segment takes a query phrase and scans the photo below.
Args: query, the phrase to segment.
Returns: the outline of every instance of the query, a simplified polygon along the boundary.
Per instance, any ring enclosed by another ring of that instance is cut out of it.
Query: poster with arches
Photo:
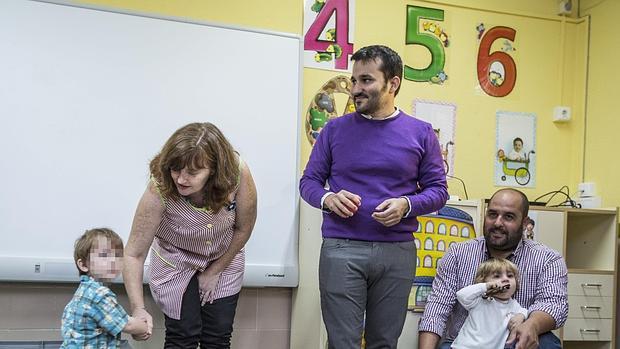
[[[481,231],[482,217],[481,200],[467,200],[465,201],[449,201],[443,208],[436,212],[418,217],[419,225],[413,235],[417,250],[416,274],[412,282],[412,287],[409,298],[408,309],[417,312],[423,312],[426,300],[432,288],[432,283],[436,275],[437,268],[443,256],[453,244],[478,237]]]

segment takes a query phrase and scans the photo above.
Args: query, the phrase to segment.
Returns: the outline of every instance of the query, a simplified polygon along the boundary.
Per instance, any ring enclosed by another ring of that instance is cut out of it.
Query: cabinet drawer
[[[583,296],[574,296],[568,296],[569,308],[568,318],[588,318],[611,319],[613,314],[613,297]]]
[[[564,326],[563,335],[563,340],[568,341],[611,341],[612,325],[612,319],[574,319],[568,318]]]
[[[612,297],[614,294],[613,275],[597,274],[578,274],[568,273],[568,295],[598,296]]]

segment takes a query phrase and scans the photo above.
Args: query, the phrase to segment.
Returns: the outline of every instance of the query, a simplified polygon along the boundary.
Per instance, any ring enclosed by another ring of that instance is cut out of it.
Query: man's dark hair
[[[522,192],[516,189],[512,188],[502,188],[495,192],[490,199],[491,200],[492,200],[494,196],[501,192],[506,191],[510,191],[514,193],[518,194],[521,199],[521,203],[522,219],[526,219],[527,216],[528,218],[529,208],[529,201],[526,195]]]
[[[380,59],[381,63],[379,69],[383,74],[386,81],[396,76],[402,80],[403,66],[400,56],[393,50],[387,46],[379,45],[373,45],[364,47],[358,50],[352,55],[351,60],[365,62],[372,60],[373,61]],[[400,84],[395,91],[395,96],[397,95],[400,89]]]

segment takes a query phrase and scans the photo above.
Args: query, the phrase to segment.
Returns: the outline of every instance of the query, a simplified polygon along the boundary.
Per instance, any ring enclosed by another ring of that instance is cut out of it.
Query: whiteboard
[[[190,122],[212,122],[221,129],[251,169],[258,190],[258,216],[255,228],[247,246],[245,286],[297,286],[298,176],[301,41],[299,36],[226,27],[167,18],[157,18],[29,0],[1,0],[0,5],[0,181],[0,280],[53,281],[74,281],[78,279],[72,257],[74,240],[87,229],[100,226],[111,227],[127,241],[135,209],[148,181],[148,164],[175,130]]]

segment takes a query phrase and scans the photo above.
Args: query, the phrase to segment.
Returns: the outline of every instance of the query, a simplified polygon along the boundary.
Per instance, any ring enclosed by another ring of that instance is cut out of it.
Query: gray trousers
[[[322,314],[328,334],[329,349],[360,349],[363,331],[367,349],[395,349],[405,321],[408,299],[415,273],[416,259],[416,248],[413,241],[403,242],[372,242],[342,239],[325,238],[322,243],[319,266],[319,277]]]

